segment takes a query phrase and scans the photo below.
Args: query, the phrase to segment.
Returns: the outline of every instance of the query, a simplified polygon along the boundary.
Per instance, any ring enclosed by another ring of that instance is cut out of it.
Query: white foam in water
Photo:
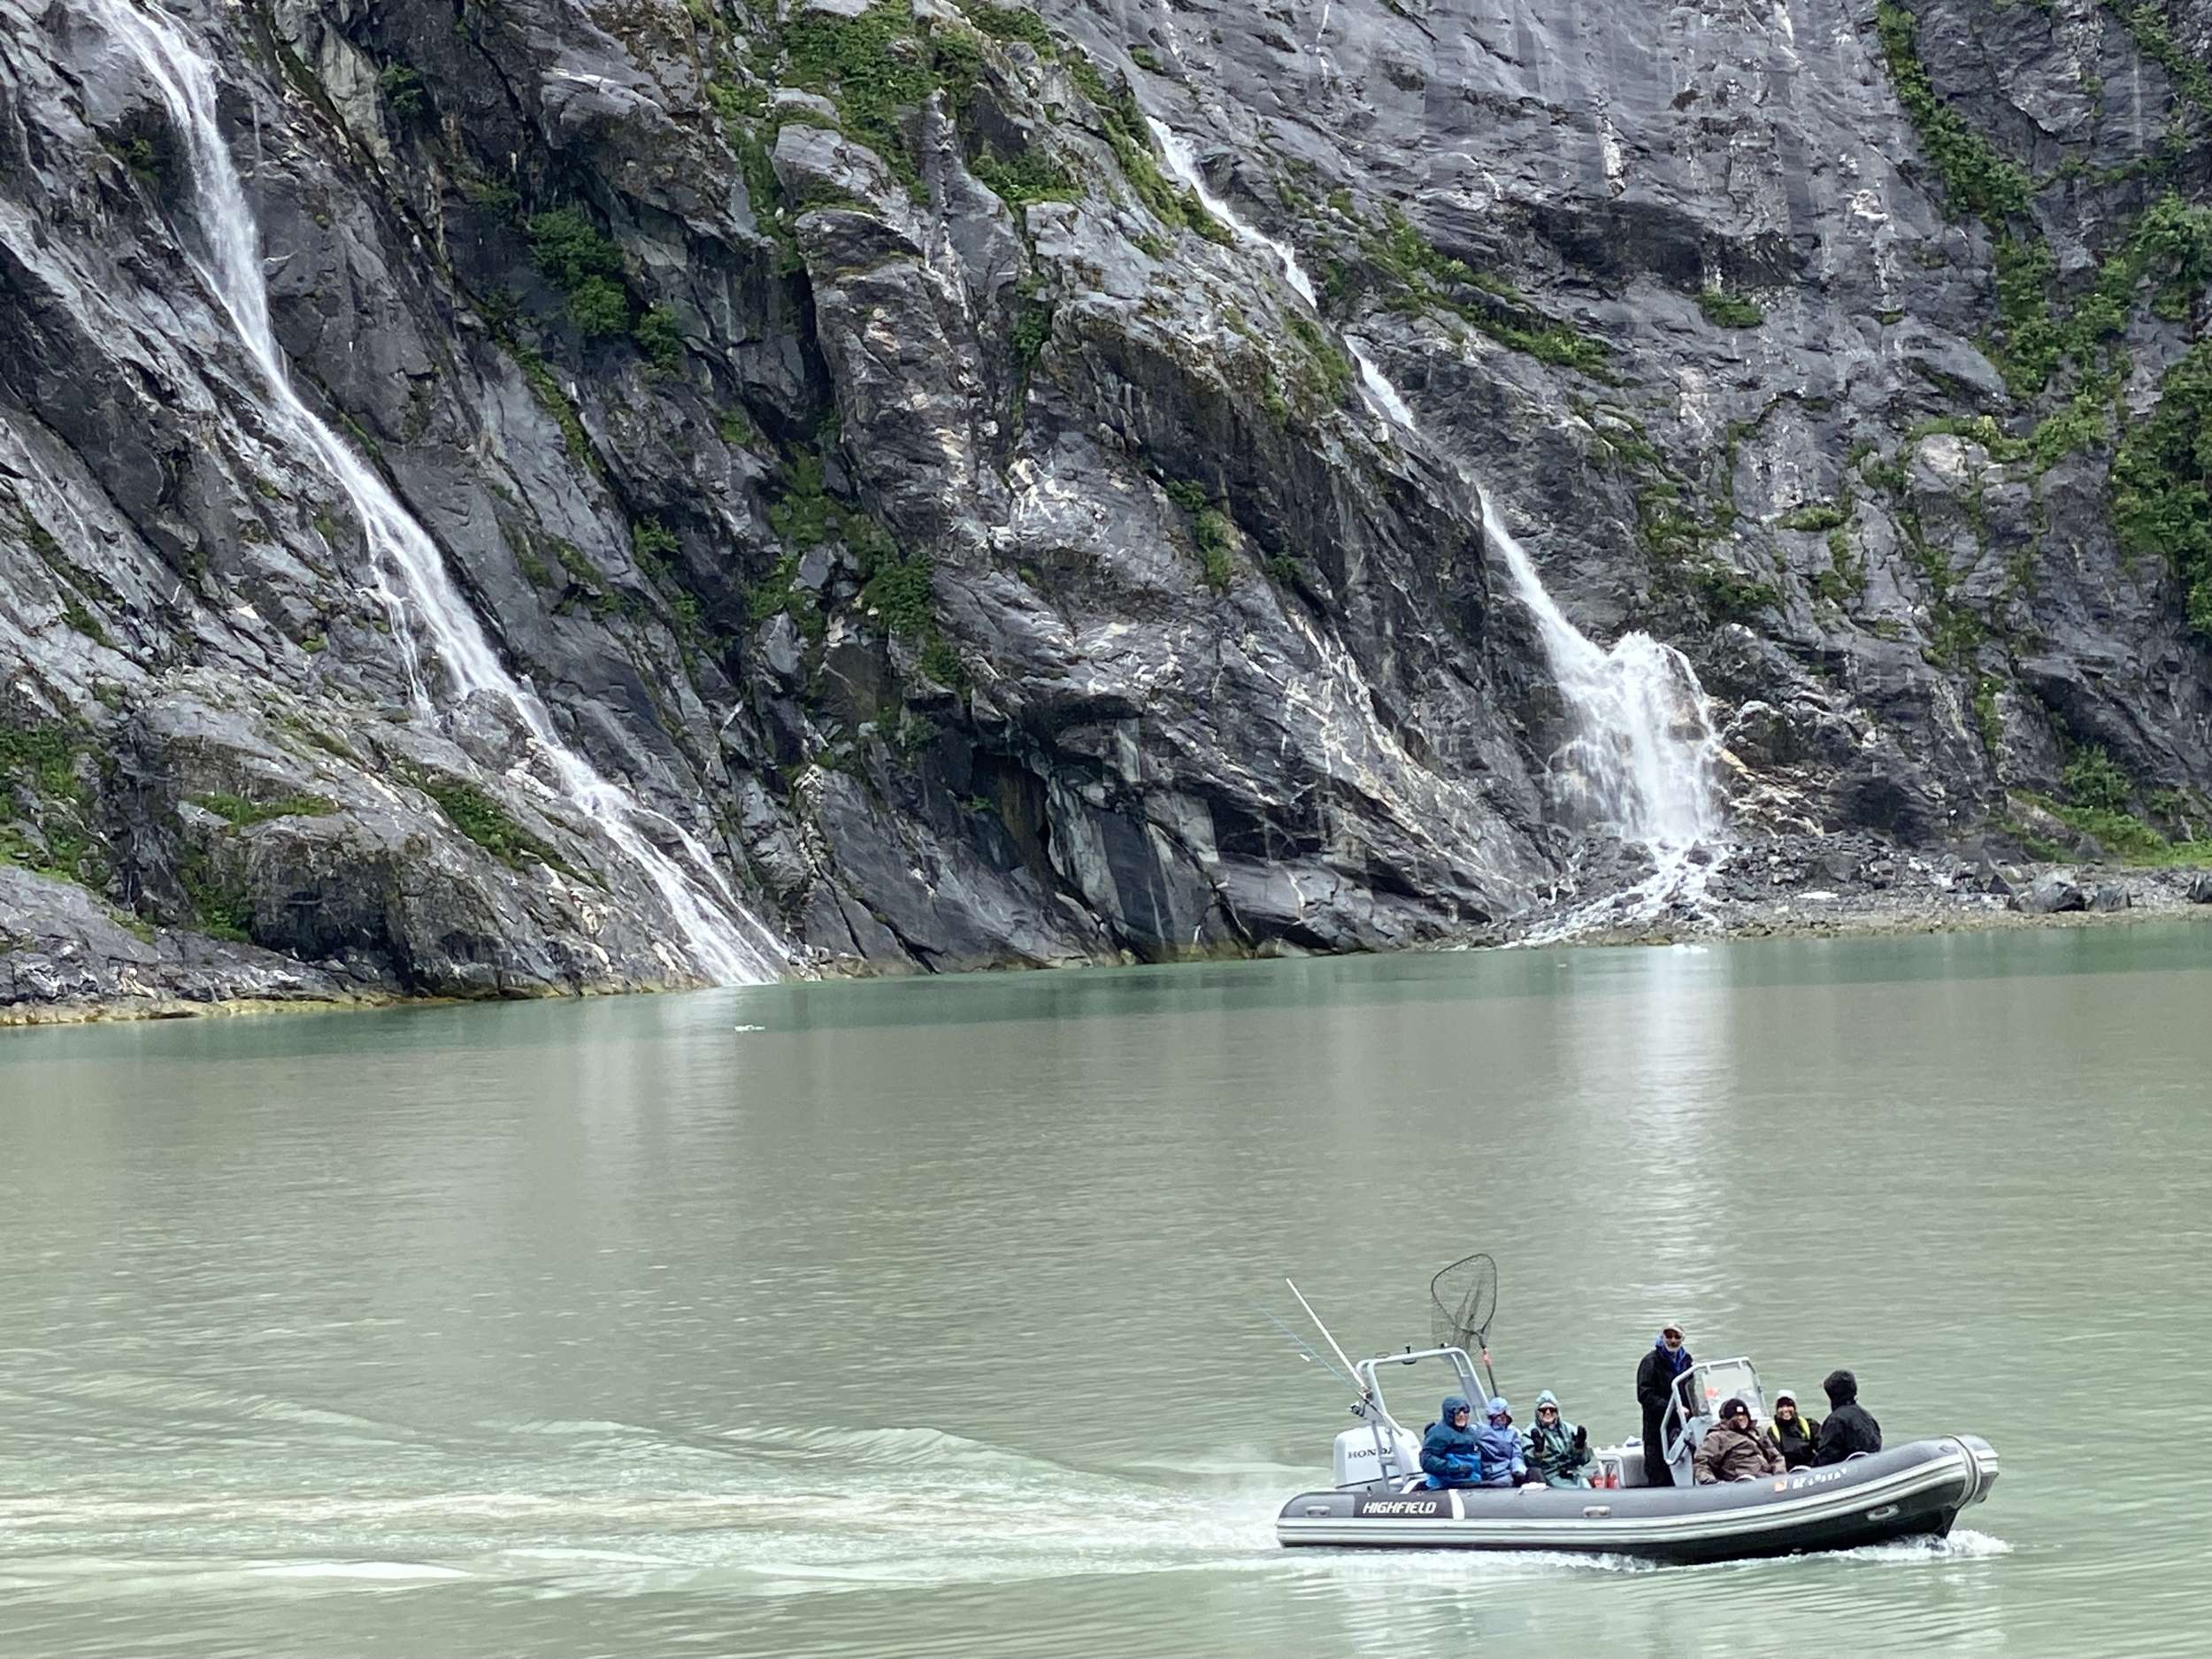
[[[1546,589],[1532,559],[1497,513],[1489,493],[1470,476],[1482,503],[1482,527],[1532,616],[1560,691],[1575,718],[1577,733],[1553,758],[1552,786],[1568,816],[1585,827],[1605,829],[1651,855],[1655,873],[1634,887],[1563,916],[1530,937],[1538,942],[1654,915],[1668,902],[1694,899],[1702,889],[1710,865],[1692,860],[1693,850],[1722,840],[1724,831],[1714,781],[1717,748],[1709,706],[1692,667],[1678,650],[1637,630],[1603,649],[1575,627]],[[1188,143],[1164,123],[1149,120],[1171,170],[1240,241],[1275,259],[1291,288],[1310,306],[1316,293],[1291,248],[1248,223],[1208,187]],[[1421,430],[1408,403],[1358,339],[1347,338],[1365,396],[1384,417],[1417,436]]]
[[[1972,1530],[1958,1529],[1943,1538],[1910,1539],[1842,1552],[1840,1558],[1857,1561],[1906,1563],[1990,1559],[2011,1554],[2014,1547],[2007,1540]]]
[[[363,1561],[344,1562],[323,1561],[253,1565],[245,1570],[256,1578],[352,1580],[368,1582],[418,1582],[465,1579],[472,1575],[460,1570],[416,1563]]]
[[[438,548],[374,472],[299,399],[271,328],[256,225],[217,120],[213,68],[165,17],[141,12],[127,0],[87,0],[88,8],[140,63],[157,88],[189,153],[194,211],[207,254],[191,257],[196,273],[228,318],[265,384],[270,427],[294,448],[311,455],[340,486],[357,515],[373,556],[372,578],[400,645],[418,712],[433,711],[433,675],[441,673],[450,701],[488,691],[512,707],[534,739],[557,794],[580,810],[653,885],[682,933],[692,970],[718,983],[761,983],[775,979],[790,965],[781,944],[744,910],[696,839],[674,822],[649,815],[658,830],[682,846],[688,869],[661,850],[639,828],[646,810],[559,740],[540,700],[504,669],[478,619],[453,584]]]

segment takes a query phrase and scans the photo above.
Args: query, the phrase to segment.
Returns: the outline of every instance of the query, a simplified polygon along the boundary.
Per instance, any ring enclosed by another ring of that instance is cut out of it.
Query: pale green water
[[[2212,1647],[2212,1433],[2200,1408],[2212,1301],[2212,929],[2171,926],[1883,941],[1420,957],[761,989],[689,997],[12,1033],[0,1046],[0,1654],[2177,1654]],[[1678,1315],[1701,1354],[1749,1350],[1780,1386],[1851,1363],[1891,1438],[1973,1429],[1999,1445],[2005,1476],[1949,1547],[1699,1570],[1630,1570],[1532,1559],[1283,1553],[1270,1527],[1285,1496],[1322,1483],[1341,1403],[1250,1307],[1294,1313],[1279,1275],[1294,1273],[1356,1352],[1423,1339],[1428,1271],[1477,1247],[1502,1261],[1499,1379],[1523,1406],[1547,1384],[1607,1437],[1632,1428],[1632,1372],[1660,1314]]]

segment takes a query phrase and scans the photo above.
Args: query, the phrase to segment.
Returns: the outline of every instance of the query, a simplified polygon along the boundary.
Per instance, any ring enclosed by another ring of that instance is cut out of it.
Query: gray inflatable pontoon
[[[1897,1540],[1946,1535],[1964,1509],[1986,1498],[1998,1475],[1998,1455],[1986,1441],[1970,1434],[1917,1440],[1839,1464],[1712,1486],[1689,1485],[1691,1457],[1717,1399],[1740,1394],[1763,1418],[1764,1400],[1748,1360],[1734,1359],[1696,1367],[1685,1377],[1677,1404],[1695,1402],[1700,1409],[1670,1411],[1666,1438],[1680,1486],[1646,1487],[1640,1444],[1595,1448],[1598,1469],[1626,1482],[1619,1487],[1430,1489],[1418,1471],[1418,1443],[1388,1413],[1376,1371],[1382,1367],[1443,1359],[1459,1376],[1454,1391],[1479,1400],[1472,1365],[1463,1349],[1443,1348],[1360,1362],[1355,1368],[1366,1394],[1354,1409],[1363,1424],[1338,1436],[1335,1488],[1302,1494],[1284,1505],[1276,1526],[1282,1545],[1607,1553],[1685,1564],[1848,1548]]]

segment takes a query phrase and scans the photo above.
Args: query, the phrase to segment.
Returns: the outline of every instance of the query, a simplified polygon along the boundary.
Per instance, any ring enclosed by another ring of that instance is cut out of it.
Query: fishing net
[[[1474,1353],[1486,1346],[1486,1333],[1496,1310],[1497,1271],[1494,1259],[1486,1254],[1475,1254],[1453,1263],[1435,1274],[1431,1280],[1432,1339],[1438,1347],[1458,1347]]]

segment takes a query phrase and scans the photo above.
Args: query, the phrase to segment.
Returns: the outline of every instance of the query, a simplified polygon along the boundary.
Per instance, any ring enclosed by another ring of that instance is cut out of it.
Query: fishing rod
[[[1286,1276],[1286,1283],[1348,1373],[1356,1379],[1356,1369],[1308,1301],[1292,1280]],[[1371,1401],[1371,1390],[1355,1386],[1355,1391],[1363,1404]]]
[[[1341,1372],[1329,1359],[1316,1352],[1309,1343],[1279,1317],[1256,1302],[1251,1302],[1252,1309],[1274,1325],[1291,1344],[1303,1360],[1322,1369],[1333,1379],[1356,1395],[1361,1392],[1356,1380]]]

